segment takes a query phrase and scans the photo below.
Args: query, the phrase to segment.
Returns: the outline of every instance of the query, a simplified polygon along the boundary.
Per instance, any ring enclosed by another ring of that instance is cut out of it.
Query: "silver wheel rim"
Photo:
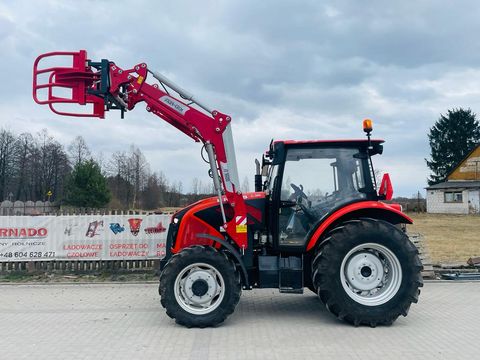
[[[225,290],[224,279],[218,270],[210,264],[202,263],[194,263],[186,267],[177,275],[174,286],[174,293],[177,303],[186,311],[192,314],[199,315],[208,314],[217,308],[221,303],[225,294]],[[195,290],[195,286],[199,287],[198,283],[204,292],[200,293]]]
[[[391,250],[384,246],[376,243],[367,243],[356,246],[347,253],[342,262],[340,272],[341,283],[347,295],[358,303],[368,306],[377,306],[386,303],[396,295],[400,287],[402,280],[402,270],[400,262],[396,256]]]

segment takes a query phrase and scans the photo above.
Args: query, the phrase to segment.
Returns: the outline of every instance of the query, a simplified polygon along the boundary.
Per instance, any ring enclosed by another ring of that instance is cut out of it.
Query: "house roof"
[[[444,182],[433,185],[426,188],[428,190],[450,189],[464,189],[479,188],[480,190],[480,181],[446,181],[448,182]]]
[[[450,172],[450,173],[447,174],[446,179],[448,179],[459,169],[462,164],[464,164],[477,149],[480,148],[480,144],[476,144],[466,156],[460,161],[458,163]]]

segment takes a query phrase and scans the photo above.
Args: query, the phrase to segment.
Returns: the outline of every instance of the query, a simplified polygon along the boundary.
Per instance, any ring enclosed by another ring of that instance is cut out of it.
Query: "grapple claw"
[[[84,117],[95,117],[104,118],[105,109],[104,100],[100,97],[89,93],[89,90],[93,90],[97,88],[97,83],[100,81],[101,73],[97,71],[93,71],[89,64],[85,50],[81,50],[77,52],[54,52],[42,54],[35,60],[33,70],[33,98],[36,103],[44,105],[48,105],[51,110],[58,115]],[[54,58],[58,58],[63,57],[72,57],[72,65],[68,67],[62,66],[40,68],[41,62],[47,58]],[[58,104],[68,104],[91,105],[91,111],[86,113],[84,112],[71,112],[60,110]],[[38,96],[41,89],[46,89],[46,98],[42,99]],[[49,81],[42,83],[39,82],[39,77],[44,75],[45,73]],[[68,95],[57,96],[53,91],[59,91]]]

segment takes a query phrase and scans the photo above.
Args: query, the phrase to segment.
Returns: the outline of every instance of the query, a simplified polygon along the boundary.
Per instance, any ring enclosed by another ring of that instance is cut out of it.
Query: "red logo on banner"
[[[130,218],[132,219],[128,219],[129,224],[131,233],[135,236],[137,236],[140,230],[140,226],[142,221],[142,219],[136,218]]]
[[[148,227],[143,231],[148,234],[152,234],[161,233],[166,231],[166,229],[162,224],[162,222],[159,222],[156,227]]]

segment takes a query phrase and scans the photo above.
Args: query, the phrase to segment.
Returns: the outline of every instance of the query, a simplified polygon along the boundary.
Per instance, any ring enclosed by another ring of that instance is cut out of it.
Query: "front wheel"
[[[318,294],[328,310],[340,318],[357,326],[363,324],[372,326],[390,324],[400,315],[406,316],[411,304],[418,301],[419,287],[423,286],[421,275],[422,265],[416,248],[409,240],[405,233],[389,223],[380,220],[368,219],[345,222],[332,231],[312,263],[313,277],[313,282]]]
[[[168,316],[175,319],[177,323],[189,327],[201,327],[214,326],[224,321],[234,310],[239,300],[241,292],[240,276],[236,270],[235,265],[224,253],[211,247],[203,246],[194,246],[183,250],[171,258],[161,273],[159,290],[162,305],[166,310]]]

